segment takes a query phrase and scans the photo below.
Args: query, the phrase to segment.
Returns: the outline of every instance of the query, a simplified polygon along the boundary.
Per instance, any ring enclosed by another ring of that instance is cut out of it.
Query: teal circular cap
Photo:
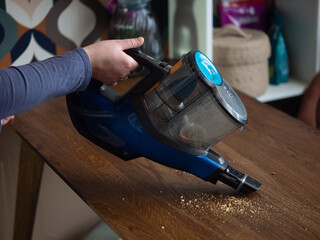
[[[195,54],[195,61],[199,70],[206,79],[207,80],[209,80],[209,84],[221,85],[222,83],[223,82],[220,74],[209,58],[204,54],[202,52],[196,51]]]

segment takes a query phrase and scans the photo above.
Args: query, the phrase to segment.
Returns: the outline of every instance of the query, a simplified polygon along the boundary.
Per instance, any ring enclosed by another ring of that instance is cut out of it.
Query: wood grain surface
[[[320,235],[320,132],[283,113],[244,95],[240,94],[248,112],[249,122],[242,131],[236,131],[212,148],[227,160],[231,166],[262,182],[261,190],[251,195],[240,195],[224,184],[213,185],[184,172],[168,168],[144,158],[137,159],[126,162],[101,149],[79,135],[73,127],[68,115],[64,98],[54,99],[24,113],[17,115],[12,126],[45,160],[90,207],[123,239],[300,239],[318,239]]]

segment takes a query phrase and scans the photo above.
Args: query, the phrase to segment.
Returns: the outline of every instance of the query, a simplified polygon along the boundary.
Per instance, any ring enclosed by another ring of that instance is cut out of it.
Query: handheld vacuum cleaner
[[[249,193],[260,189],[261,183],[229,166],[228,162],[212,150],[211,147],[230,133],[237,129],[241,129],[247,122],[247,112],[239,97],[229,84],[225,82],[209,58],[199,51],[191,51],[173,66],[153,58],[136,49],[132,49],[124,51],[133,58],[148,72],[130,89],[124,93],[120,93],[93,79],[85,91],[72,93],[67,96],[67,103],[70,116],[74,126],[81,135],[108,151],[125,160],[129,160],[142,156],[164,165],[191,173],[204,180],[215,184],[218,180],[243,193]]]

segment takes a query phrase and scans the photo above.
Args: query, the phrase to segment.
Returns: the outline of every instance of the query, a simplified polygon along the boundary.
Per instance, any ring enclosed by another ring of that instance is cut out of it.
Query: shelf
[[[286,99],[294,97],[301,96],[312,79],[320,70],[320,0],[310,0],[308,4],[298,0],[292,0],[289,5],[287,0],[276,0],[276,7],[283,20],[283,33],[286,43],[289,58],[290,68],[290,75],[295,77],[289,79],[289,83],[283,83],[279,85],[269,85],[267,91],[255,99],[261,102],[268,102]],[[218,0],[193,0],[191,4],[185,4],[185,1],[176,0],[168,1],[168,29],[169,59],[180,59],[181,53],[175,55],[174,51],[178,51],[181,48],[185,53],[192,49],[196,49],[202,51],[211,59],[212,51],[212,32],[213,14],[216,9]],[[179,32],[182,36],[180,41],[174,34],[178,34]]]
[[[309,83],[300,81],[290,78],[288,82],[287,83],[283,83],[279,85],[269,85],[268,88],[265,93],[257,97],[257,99],[261,102],[267,102],[279,100],[302,95]]]

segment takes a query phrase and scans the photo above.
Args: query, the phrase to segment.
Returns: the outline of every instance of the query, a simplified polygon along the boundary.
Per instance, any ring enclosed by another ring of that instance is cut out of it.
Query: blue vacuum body
[[[210,148],[225,136],[247,123],[247,116],[246,111],[241,101],[234,91],[221,77],[219,73],[210,60],[202,53],[198,51],[192,51],[187,54],[173,67],[164,62],[156,60],[136,49],[130,49],[125,52],[133,57],[138,63],[146,69],[142,72],[147,72],[135,85],[125,93],[121,94],[93,79],[85,91],[72,93],[67,96],[67,104],[72,123],[79,133],[97,145],[124,160],[129,160],[142,156],[169,167],[189,172],[202,179],[214,183],[221,181],[242,193],[249,193],[260,189],[261,183],[238,171],[229,166],[228,162]]]

